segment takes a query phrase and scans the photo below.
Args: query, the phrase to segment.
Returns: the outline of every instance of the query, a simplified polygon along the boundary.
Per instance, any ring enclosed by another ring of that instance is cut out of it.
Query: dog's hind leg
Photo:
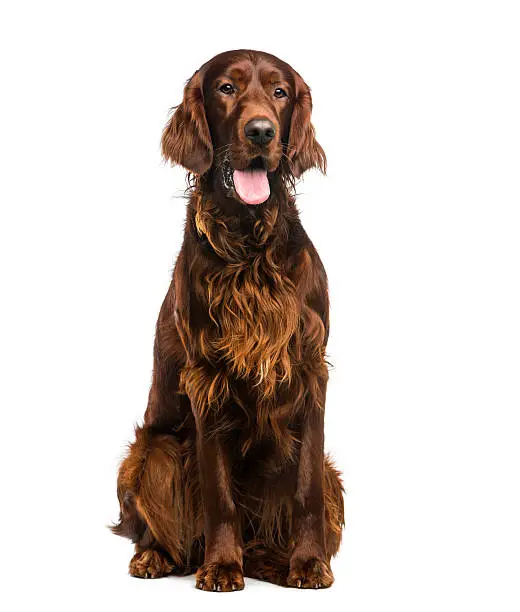
[[[324,474],[324,494],[325,516],[325,551],[329,560],[336,555],[340,547],[344,525],[344,491],[340,473],[335,467],[330,457],[325,455]]]
[[[172,435],[154,433],[149,427],[136,429],[136,438],[120,468],[118,479],[118,496],[120,503],[120,520],[112,529],[115,534],[130,538],[135,544],[136,552],[130,563],[129,571],[134,576],[155,578],[174,573],[190,573],[200,563],[201,549],[200,541],[202,520],[202,512],[197,485],[198,481],[194,456],[188,442],[181,443]]]

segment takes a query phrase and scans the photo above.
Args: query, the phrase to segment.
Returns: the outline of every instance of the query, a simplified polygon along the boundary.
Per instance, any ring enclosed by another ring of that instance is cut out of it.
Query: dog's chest
[[[286,274],[278,267],[262,259],[257,259],[252,264],[239,267],[226,267],[213,277],[208,285],[208,296],[209,314],[215,325],[215,333],[212,345],[218,356],[224,360],[231,371],[239,378],[253,379],[268,394],[272,393],[277,382],[290,379],[293,358],[291,348],[299,329],[300,311],[294,285]]]

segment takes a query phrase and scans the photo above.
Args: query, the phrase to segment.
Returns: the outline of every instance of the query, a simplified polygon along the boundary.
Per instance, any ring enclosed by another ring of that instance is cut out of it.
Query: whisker
[[[215,153],[220,150],[223,149],[230,148],[232,144],[233,143],[230,143],[223,145],[214,149],[214,151]]]

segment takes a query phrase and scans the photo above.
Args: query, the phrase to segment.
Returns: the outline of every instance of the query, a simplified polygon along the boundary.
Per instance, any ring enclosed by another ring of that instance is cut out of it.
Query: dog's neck
[[[290,221],[298,218],[294,197],[290,195],[288,187],[281,177],[273,176],[271,194],[267,202],[256,206],[247,206],[230,197],[208,177],[200,178],[194,186],[190,199],[188,214],[192,229],[198,239],[206,240],[218,256],[229,263],[243,262],[284,243],[288,237],[288,225]]]

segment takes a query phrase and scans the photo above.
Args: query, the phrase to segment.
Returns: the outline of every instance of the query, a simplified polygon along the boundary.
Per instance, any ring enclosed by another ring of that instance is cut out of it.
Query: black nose
[[[255,144],[260,145],[266,145],[274,138],[275,132],[275,126],[270,120],[263,118],[253,118],[245,125],[245,134],[248,139]]]

